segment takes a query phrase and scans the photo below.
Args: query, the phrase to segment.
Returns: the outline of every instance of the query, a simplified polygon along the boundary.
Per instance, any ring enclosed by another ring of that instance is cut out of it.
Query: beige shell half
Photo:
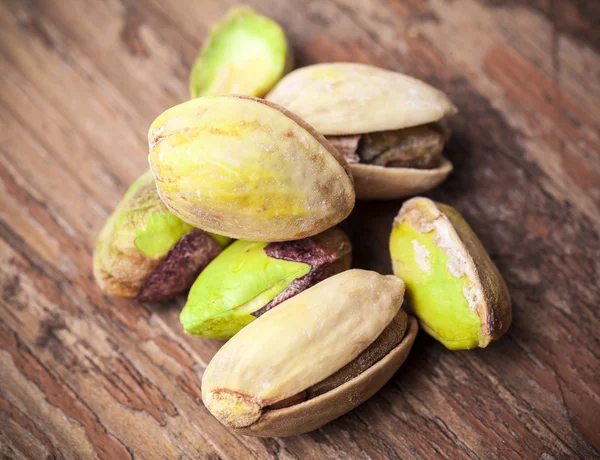
[[[300,68],[286,75],[265,98],[283,106],[303,119],[323,135],[334,135],[357,134],[379,131],[400,129],[437,121],[445,117],[456,113],[457,109],[443,92],[422,81],[403,74],[363,64],[349,63],[325,63]]]
[[[369,200],[375,200],[396,199],[423,193],[434,188],[445,180],[453,169],[452,163],[446,159],[442,157],[442,162],[437,168],[431,169],[397,168],[355,163],[349,164],[354,178],[356,195],[358,199]]]
[[[407,332],[402,341],[385,357],[355,378],[328,392],[316,397],[295,405],[281,409],[266,411],[256,423],[248,427],[235,429],[238,433],[250,436],[271,437],[280,437],[300,434],[315,430],[341,416],[360,405],[374,395],[398,370],[407,358],[418,332],[418,323],[414,317],[409,316]]]

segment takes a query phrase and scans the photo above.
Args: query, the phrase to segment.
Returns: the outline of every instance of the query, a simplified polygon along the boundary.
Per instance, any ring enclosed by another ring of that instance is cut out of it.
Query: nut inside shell
[[[295,70],[282,79],[268,95],[267,99],[282,105],[298,114],[328,138],[346,157],[355,180],[357,199],[387,199],[400,198],[429,190],[445,180],[452,170],[452,165],[441,154],[450,132],[438,121],[457,112],[456,108],[444,93],[423,82],[408,76],[367,65],[347,63],[313,65]]]
[[[451,132],[439,122],[396,130],[368,133],[360,135],[327,136],[328,140],[342,153],[348,162],[354,178],[357,196],[363,199],[394,199],[421,193],[431,189],[443,182],[452,170],[452,164],[441,154]]]
[[[219,339],[228,339],[256,318],[285,301],[326,278],[350,268],[351,258],[351,243],[346,234],[338,227],[333,227],[320,234],[300,240],[266,243],[238,240],[225,249],[199,276],[192,287],[186,304],[180,315],[180,320],[186,332],[194,335]]]
[[[452,163],[441,154],[449,135],[449,130],[439,123],[430,124],[390,131],[373,132],[361,135],[327,136],[328,140],[345,156],[353,175],[357,197],[361,199],[396,199],[425,192],[442,183],[453,170]]]
[[[326,392],[337,385],[344,386],[347,379],[362,371],[381,355],[369,348],[373,343],[376,349],[385,349],[383,354],[396,344],[402,334],[382,334],[398,314],[403,299],[404,285],[398,278],[380,275],[374,272],[354,269],[343,272],[325,280],[274,308],[244,328],[220,349],[210,362],[203,375],[202,386],[203,401],[212,414],[226,425],[233,428],[246,428],[255,426],[271,408],[298,402],[303,398]],[[316,419],[321,420],[321,414],[312,414]],[[377,344],[380,337],[387,339]],[[352,397],[347,403],[356,402]],[[403,326],[397,328],[403,333]]]

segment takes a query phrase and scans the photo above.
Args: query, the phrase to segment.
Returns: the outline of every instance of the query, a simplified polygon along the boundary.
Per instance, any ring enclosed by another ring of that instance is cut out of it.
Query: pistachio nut
[[[228,339],[265,312],[324,279],[349,268],[351,261],[351,242],[341,229],[335,227],[317,235],[296,241],[264,243],[239,240],[233,243],[208,265],[191,288],[187,302],[179,317],[186,332],[194,335],[218,339]]]
[[[195,229],[172,214],[161,201],[157,193],[152,174],[147,170],[129,189],[120,203],[105,224],[96,242],[94,257],[94,274],[98,283],[104,291],[112,295],[127,297],[135,297],[141,301],[154,302],[167,300],[189,288],[199,273],[229,242],[229,238],[208,234],[201,230]]]
[[[230,10],[225,18],[214,26],[193,67],[190,76],[190,90],[192,98],[209,95],[232,94],[244,94],[252,96],[264,96],[282,76],[292,68],[292,56],[285,33],[277,23],[266,17],[258,14],[248,7],[238,7]]]
[[[444,181],[452,169],[452,164],[441,155],[450,132],[438,122],[445,117],[456,113],[456,108],[444,93],[417,79],[398,73],[367,65],[350,63],[330,63],[313,65],[297,69],[283,78],[265,98],[270,101],[280,104],[304,119],[346,155],[355,181],[356,194],[359,199],[386,199],[399,198],[429,190]]]
[[[313,430],[353,409],[377,392],[403,363],[411,347],[417,332],[416,320],[408,320],[401,308],[405,286],[397,277],[380,275],[374,272],[354,269],[332,276],[272,309],[244,328],[218,351],[205,370],[202,381],[202,399],[209,411],[225,425],[243,434],[257,436],[289,436]]]
[[[315,235],[333,226],[347,217],[354,205],[355,197],[351,174],[343,157],[326,139],[298,117],[278,105],[247,96],[220,96],[195,99],[169,109],[155,120],[149,130],[149,162],[155,178],[159,195],[171,211],[185,222],[203,230],[234,238],[255,241],[288,241]]]
[[[491,341],[499,338],[508,330],[511,320],[511,300],[504,280],[474,232],[454,208],[422,197],[416,197],[404,203],[394,222],[390,240],[390,249],[394,273],[406,283],[407,292],[406,305],[417,317],[424,330],[448,348],[453,350],[487,346]]]

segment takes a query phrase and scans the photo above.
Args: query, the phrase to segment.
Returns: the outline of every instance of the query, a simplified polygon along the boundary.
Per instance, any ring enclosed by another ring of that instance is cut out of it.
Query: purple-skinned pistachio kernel
[[[222,250],[221,245],[213,238],[201,230],[195,229],[181,238],[173,247],[145,282],[136,296],[137,300],[144,302],[159,302],[167,300],[183,292],[191,286],[199,274]]]
[[[266,255],[273,258],[305,263],[311,266],[310,271],[305,275],[292,281],[285,289],[262,308],[251,314],[256,317],[260,316],[281,303],[325,279],[349,267],[351,255],[351,246],[349,241],[340,229],[335,228],[321,234],[311,237],[293,241],[269,243],[264,249]]]

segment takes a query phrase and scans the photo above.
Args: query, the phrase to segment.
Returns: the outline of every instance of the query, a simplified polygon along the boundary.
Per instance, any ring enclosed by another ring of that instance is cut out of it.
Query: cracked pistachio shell
[[[416,197],[404,203],[394,222],[390,240],[390,249],[394,273],[406,282],[407,294],[407,305],[417,317],[424,330],[450,349],[468,349],[476,347],[486,347],[491,341],[500,338],[507,330],[511,321],[511,300],[505,282],[476,235],[454,208],[422,197]]]
[[[179,318],[186,332],[194,335],[218,339],[228,339],[262,314],[289,298],[330,276],[350,268],[351,256],[351,245],[349,239],[341,229],[334,227],[318,235],[300,240],[273,243],[253,242],[239,240],[233,243],[208,265],[191,288],[187,302]]]
[[[203,402],[212,414],[224,424],[245,434],[257,436],[286,436],[313,430],[342,415],[371,397],[393,374],[405,359],[416,332],[416,325],[409,324],[409,332],[404,340],[381,360],[360,374],[331,390],[303,402],[279,409],[274,407],[330,377],[350,363],[373,344],[400,311],[405,286],[397,277],[380,275],[374,272],[354,269],[338,274],[325,280],[274,308],[243,329],[220,349],[210,362],[203,375],[202,386]]]
[[[159,116],[151,125],[148,136],[150,149],[149,160],[161,198],[173,213],[184,221],[198,228],[233,238],[254,241],[288,241],[318,234],[345,219],[353,208],[355,199],[353,183],[346,161],[329,142],[298,117],[283,108],[260,99],[240,96],[220,96],[195,99],[171,108]]]
[[[285,33],[276,22],[245,7],[230,10],[225,18],[214,26],[192,69],[190,77],[190,90],[192,98],[209,95],[232,94],[241,94],[262,97],[277,83],[280,78],[292,68],[292,56]]]
[[[112,296],[135,297],[143,301],[158,301],[165,300],[181,292],[190,286],[200,270],[221,251],[221,247],[228,244],[229,238],[207,234],[190,226],[172,214],[161,201],[157,193],[152,174],[148,171],[144,174],[132,185],[105,224],[97,240],[94,255],[94,275],[101,288]]]
[[[348,63],[315,64],[297,69],[284,77],[265,98],[270,101],[280,104],[298,115],[325,136],[351,135],[406,128],[434,122],[456,113],[457,109],[444,93],[424,82],[399,73],[363,64]],[[402,167],[387,167],[353,162],[350,166],[354,179],[357,199],[394,199],[425,192],[442,183],[452,171],[452,164],[442,156],[441,164],[431,169],[418,169]]]

